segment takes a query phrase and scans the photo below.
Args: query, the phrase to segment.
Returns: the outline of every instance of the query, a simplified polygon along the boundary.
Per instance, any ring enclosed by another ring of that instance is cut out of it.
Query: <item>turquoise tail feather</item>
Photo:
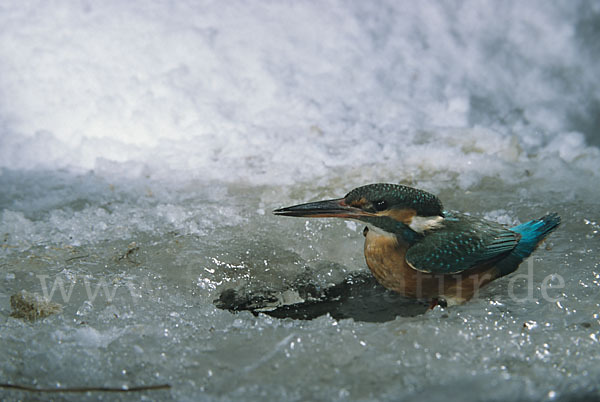
[[[520,234],[521,238],[516,247],[503,259],[496,264],[501,277],[515,271],[521,262],[531,254],[545,237],[559,226],[561,220],[557,213],[551,213],[537,220],[532,220],[509,229]]]

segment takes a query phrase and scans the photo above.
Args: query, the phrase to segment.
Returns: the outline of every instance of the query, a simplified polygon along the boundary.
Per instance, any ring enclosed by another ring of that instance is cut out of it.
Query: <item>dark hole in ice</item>
[[[278,290],[266,289],[260,290],[228,289],[223,291],[215,302],[216,307],[234,312],[241,311],[249,311],[255,314],[262,313],[279,318],[288,318],[306,320],[310,320],[329,313],[335,319],[353,318],[355,321],[382,322],[393,320],[398,316],[410,317],[422,314],[427,310],[428,306],[427,302],[410,299],[388,290],[379,284],[369,272],[362,272],[350,275],[341,282],[322,289],[312,283],[303,280],[299,280],[286,290]],[[290,302],[286,300],[286,293],[291,293],[297,296],[301,302]]]

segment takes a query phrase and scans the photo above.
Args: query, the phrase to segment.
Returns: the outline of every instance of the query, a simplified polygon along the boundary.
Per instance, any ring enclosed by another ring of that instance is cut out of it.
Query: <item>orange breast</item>
[[[418,271],[414,269],[406,262],[405,257],[408,248],[408,244],[398,241],[396,237],[377,233],[373,230],[369,230],[366,234],[364,250],[366,262],[376,279],[385,287],[408,297],[417,298],[432,298],[443,297],[450,304],[458,304],[470,299],[477,293],[480,288],[494,279],[499,275],[492,265],[484,265],[472,268],[457,274],[446,275],[440,274],[431,274]]]

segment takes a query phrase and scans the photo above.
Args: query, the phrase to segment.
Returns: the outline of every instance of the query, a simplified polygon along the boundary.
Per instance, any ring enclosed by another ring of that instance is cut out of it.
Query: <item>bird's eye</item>
[[[382,211],[386,209],[387,209],[387,202],[384,200],[379,200],[374,203],[374,208],[378,211]]]

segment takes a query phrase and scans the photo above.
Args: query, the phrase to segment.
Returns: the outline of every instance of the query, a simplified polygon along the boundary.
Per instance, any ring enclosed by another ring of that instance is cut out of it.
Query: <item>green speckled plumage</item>
[[[451,274],[464,271],[480,263],[491,261],[505,255],[515,248],[521,236],[499,224],[462,214],[446,212],[446,217],[443,228],[431,232],[414,243],[408,250],[406,256],[407,262],[416,269],[423,272],[439,274]]]
[[[364,209],[375,211],[374,201],[384,201],[387,207],[406,208],[414,209],[419,216],[430,216],[441,215],[443,210],[443,206],[439,198],[432,194],[425,191],[401,185],[382,183],[360,186],[349,192],[345,197],[346,202],[350,203],[364,198],[370,205],[366,205]]]

